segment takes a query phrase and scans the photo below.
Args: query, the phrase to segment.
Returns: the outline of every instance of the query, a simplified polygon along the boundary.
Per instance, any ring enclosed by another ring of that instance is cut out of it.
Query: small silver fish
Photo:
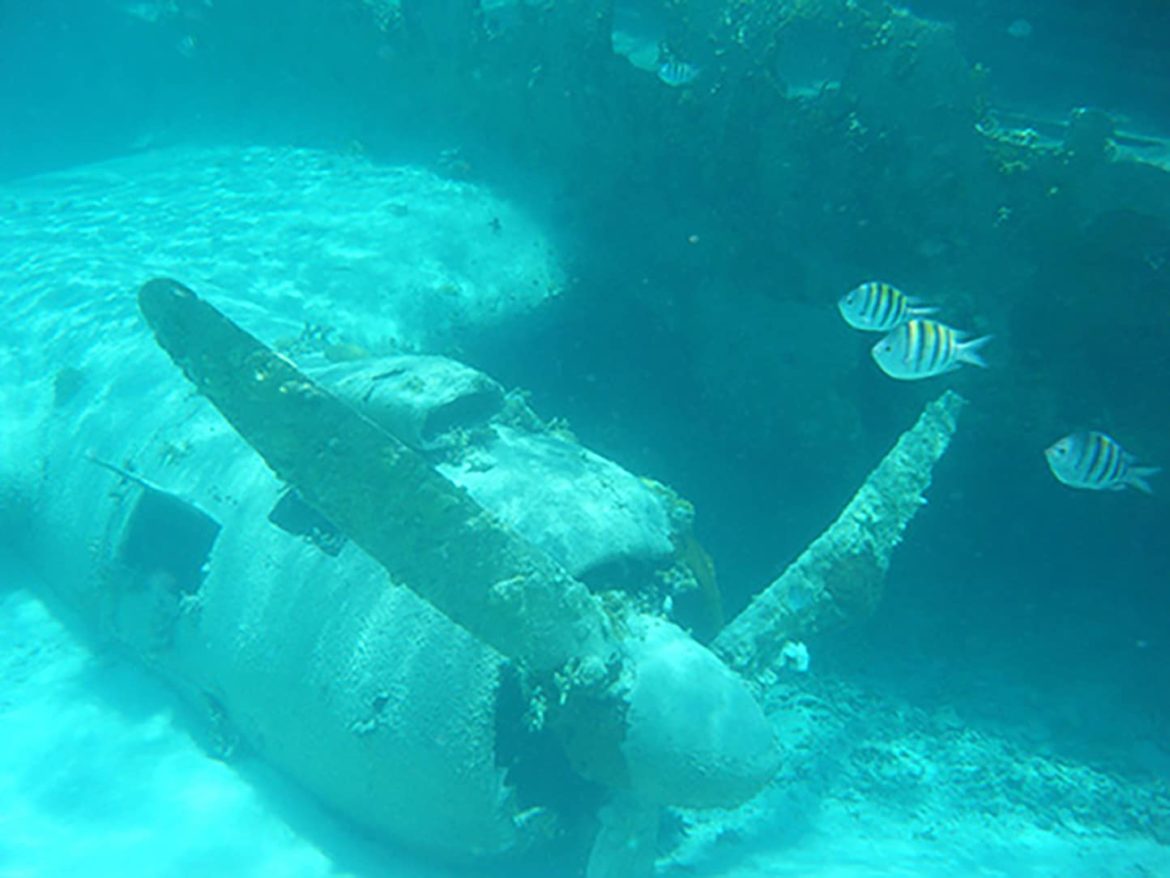
[[[697,79],[702,69],[696,65],[674,58],[667,58],[660,63],[657,70],[657,76],[665,84],[672,87],[679,87],[689,85]]]
[[[986,368],[987,364],[978,353],[978,349],[991,340],[991,335],[968,341],[964,340],[966,334],[935,321],[915,319],[903,324],[881,339],[872,349],[872,355],[879,366],[887,375],[900,380],[913,380],[931,377],[953,371],[966,363]]]
[[[888,332],[912,319],[935,313],[937,309],[920,305],[916,300],[890,284],[874,281],[861,284],[851,290],[839,299],[838,308],[845,321],[851,326],[860,330]]]
[[[1125,451],[1114,439],[1103,433],[1092,431],[1079,431],[1071,434],[1055,442],[1044,451],[1050,469],[1059,481],[1074,488],[1117,491],[1132,487],[1148,494],[1154,493],[1145,479],[1160,472],[1160,467],[1138,466],[1133,455]]]

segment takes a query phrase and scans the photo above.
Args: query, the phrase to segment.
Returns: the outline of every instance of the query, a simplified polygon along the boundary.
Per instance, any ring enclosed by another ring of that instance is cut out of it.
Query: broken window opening
[[[129,568],[148,580],[165,582],[168,588],[177,595],[194,595],[201,586],[212,547],[222,527],[219,523],[192,504],[173,495],[140,483],[142,491],[129,517],[119,555],[120,560]]]
[[[295,488],[290,488],[279,499],[267,517],[270,522],[291,535],[303,537],[327,555],[338,556],[346,541],[346,537],[340,530],[306,501]]]

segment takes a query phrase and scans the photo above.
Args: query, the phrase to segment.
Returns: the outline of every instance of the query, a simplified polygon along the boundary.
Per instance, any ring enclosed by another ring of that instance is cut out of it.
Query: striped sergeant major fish
[[[920,305],[915,299],[888,283],[871,281],[855,287],[839,299],[838,308],[845,321],[851,326],[859,330],[888,332],[912,319],[935,313],[937,309]]]
[[[669,86],[675,88],[689,85],[697,79],[701,72],[701,68],[694,64],[672,57],[668,57],[661,61],[657,69],[657,75],[660,81]]]
[[[1055,442],[1044,451],[1050,469],[1059,481],[1074,488],[1117,491],[1132,487],[1148,494],[1153,493],[1146,479],[1161,471],[1159,467],[1137,466],[1134,456],[1127,452],[1114,439],[1103,433],[1092,431],[1079,431],[1071,434]]]
[[[914,319],[898,327],[880,340],[872,349],[873,358],[886,374],[896,379],[913,380],[931,377],[953,371],[965,363],[987,368],[987,364],[977,351],[990,340],[990,335],[967,341],[965,333],[935,321]]]

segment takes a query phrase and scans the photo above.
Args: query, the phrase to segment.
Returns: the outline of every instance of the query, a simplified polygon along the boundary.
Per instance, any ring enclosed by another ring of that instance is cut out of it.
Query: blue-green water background
[[[853,337],[844,342],[857,364],[827,406],[850,408],[862,430],[847,439],[798,426],[825,424],[817,396],[761,381],[751,394],[775,419],[762,425],[754,409],[714,403],[667,314],[673,294],[699,295],[697,273],[734,316],[737,289],[748,287],[831,311],[844,287],[793,283],[792,245],[807,221],[789,212],[781,222],[740,187],[713,204],[710,181],[691,183],[696,159],[681,146],[639,179],[563,178],[558,163],[479,125],[484,116],[452,111],[433,95],[415,104],[417,82],[367,74],[363,59],[379,50],[358,13],[346,22],[346,4],[261,2],[151,24],[104,2],[0,2],[0,180],[85,163],[163,143],[290,143],[342,150],[357,142],[375,160],[427,161],[455,142],[474,163],[477,177],[538,210],[572,254],[581,281],[572,296],[468,350],[467,359],[508,383],[530,388],[541,413],[567,417],[585,444],[672,485],[698,507],[698,534],[717,561],[729,610],[740,607],[822,528],[925,400],[940,388],[896,384],[875,371]],[[896,558],[886,598],[872,623],[824,637],[813,646],[819,669],[875,678],[924,702],[949,702],[970,720],[1017,721],[1039,730],[1034,744],[1138,774],[1165,771],[1170,754],[1132,753],[1126,743],[1170,724],[1170,483],[1156,478],[1158,497],[1073,491],[1056,483],[1043,464],[1043,444],[1074,428],[1107,428],[1154,464],[1169,465],[1170,389],[1167,353],[1170,271],[1140,266],[1170,251],[1170,238],[1154,224],[1153,238],[1118,235],[1101,254],[1057,253],[1011,309],[1004,298],[1023,294],[974,279],[965,314],[998,337],[989,352],[999,376],[963,373],[951,382],[973,401],[965,427],[938,472],[930,502]],[[1156,135],[1170,130],[1170,16],[1161,2],[1071,5],[1054,2],[922,2],[913,11],[956,24],[956,39],[967,61],[987,64],[990,101],[1057,119],[1075,105],[1099,106]],[[880,226],[863,242],[842,231],[838,242],[841,280],[917,272],[914,253],[883,251]],[[786,327],[778,324],[727,339],[726,356],[747,364],[787,355]],[[699,257],[663,233],[682,215],[707,235],[744,242]],[[1045,373],[1069,376],[1036,386],[1022,347],[1031,346]],[[713,168],[737,161],[734,142],[702,155]],[[807,188],[842,188],[821,165]],[[1049,404],[1038,424],[1021,419],[1038,398]],[[1026,39],[1007,33],[1020,17],[1034,28]],[[1012,384],[1033,395],[1013,408]],[[941,173],[932,159],[922,173]]]

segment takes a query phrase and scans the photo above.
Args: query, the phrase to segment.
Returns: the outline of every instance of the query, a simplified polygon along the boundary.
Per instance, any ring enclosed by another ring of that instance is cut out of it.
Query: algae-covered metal
[[[139,303],[158,339],[192,381],[259,452],[281,478],[295,485],[311,504],[401,581],[485,642],[536,671],[551,671],[574,659],[603,658],[612,651],[610,625],[600,602],[551,560],[508,532],[473,500],[435,472],[420,455],[313,382],[286,359],[267,348],[176,281],[158,279],[143,286]]]
[[[925,500],[923,494],[930,484],[933,467],[945,452],[956,429],[964,398],[949,390],[928,406],[912,428],[903,434],[838,517],[770,586],[720,632],[712,646],[730,664],[748,675],[760,675],[776,662],[788,641],[807,636],[825,628],[848,623],[871,612],[880,599],[890,558],[904,531]]]

